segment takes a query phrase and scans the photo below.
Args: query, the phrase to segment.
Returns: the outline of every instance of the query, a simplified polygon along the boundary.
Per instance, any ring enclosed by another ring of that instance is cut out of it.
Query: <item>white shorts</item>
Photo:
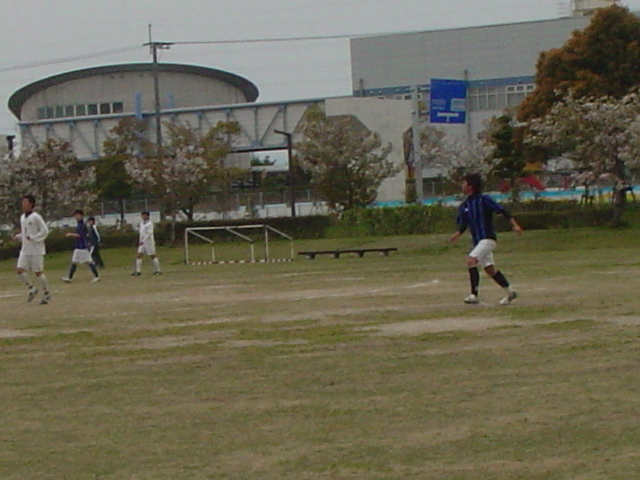
[[[145,254],[151,256],[156,254],[156,252],[155,243],[150,242],[146,242],[139,246],[137,250],[139,254]]]
[[[90,251],[87,249],[75,249],[72,256],[72,263],[92,263],[93,261],[91,257]]]
[[[485,268],[494,264],[493,252],[497,246],[497,241],[489,239],[484,239],[479,242],[471,251],[468,255],[470,257],[476,258],[481,266]]]
[[[27,255],[20,252],[18,259],[17,268],[25,271],[29,271],[35,273],[39,273],[44,271],[44,255]]]

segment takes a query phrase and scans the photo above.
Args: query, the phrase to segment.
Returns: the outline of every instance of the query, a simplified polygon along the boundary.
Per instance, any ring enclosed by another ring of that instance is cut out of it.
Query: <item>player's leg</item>
[[[141,274],[142,263],[144,252],[144,247],[140,246],[136,254],[135,263],[135,267],[134,272],[130,275],[135,276],[140,276]]]
[[[67,276],[62,278],[61,280],[67,283],[71,283],[72,279],[76,272],[78,263],[82,263],[83,261],[82,251],[79,249],[75,249],[72,256],[72,262]]]
[[[106,268],[100,252],[100,248],[99,246],[95,246],[92,252],[92,257],[94,261],[94,262],[98,268],[102,269]]]
[[[100,281],[100,276],[99,274],[96,266],[92,259],[91,260],[89,255],[89,261],[85,262],[89,267],[94,277],[91,282],[94,283]]]
[[[154,270],[154,275],[159,275],[163,272],[161,272],[160,263],[158,258],[156,254],[154,253],[155,254],[150,254],[150,258],[151,258]]]
[[[500,302],[500,305],[508,305],[517,297],[517,293],[511,286],[509,282],[502,272],[496,268],[493,258],[493,253],[484,260],[483,265],[485,271],[498,285],[504,289],[507,294]]]
[[[29,303],[34,299],[38,292],[38,289],[33,285],[27,272],[30,270],[30,256],[24,255],[21,253],[19,256],[17,265],[16,272],[20,280],[27,286],[28,290],[28,295],[27,299]]]
[[[43,265],[40,265],[39,272],[37,270],[35,274],[43,291],[43,297],[40,303],[44,305],[44,304],[48,304],[51,300],[51,295],[49,289],[48,281],[44,273]]]
[[[463,300],[464,302],[470,304],[476,304],[480,302],[478,297],[480,277],[479,272],[477,267],[478,261],[477,257],[473,256],[470,254],[467,258],[467,265],[470,283],[471,294]]]

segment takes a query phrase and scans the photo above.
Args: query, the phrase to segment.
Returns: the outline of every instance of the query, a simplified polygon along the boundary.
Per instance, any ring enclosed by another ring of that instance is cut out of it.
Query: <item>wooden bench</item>
[[[376,248],[354,249],[325,250],[313,251],[301,251],[297,253],[300,255],[306,256],[310,259],[314,259],[318,255],[332,255],[336,259],[340,258],[340,254],[348,254],[350,253],[357,254],[359,258],[364,257],[365,253],[374,252],[378,252],[383,254],[383,256],[388,256],[390,252],[394,252],[398,250],[397,248],[393,247],[388,247],[384,248]]]

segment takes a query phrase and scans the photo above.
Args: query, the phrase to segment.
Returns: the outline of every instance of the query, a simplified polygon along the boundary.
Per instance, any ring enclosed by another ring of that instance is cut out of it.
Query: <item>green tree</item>
[[[491,120],[486,137],[488,143],[492,149],[488,157],[488,161],[491,166],[491,174],[496,177],[509,182],[510,189],[512,196],[512,200],[516,201],[519,197],[519,180],[523,175],[524,169],[527,163],[527,155],[526,148],[524,144],[524,126],[517,125],[514,118],[510,115],[505,113],[499,117],[495,117]]]
[[[574,98],[603,97],[621,98],[640,84],[640,19],[626,8],[616,5],[597,10],[588,26],[583,30],[574,32],[571,38],[561,47],[541,53],[537,65],[536,88],[521,104],[518,111],[518,118],[524,121],[543,116],[559,101],[571,92]]]
[[[325,200],[333,211],[342,211],[367,206],[376,200],[378,188],[384,180],[396,174],[399,170],[387,158],[392,148],[391,144],[383,145],[379,134],[370,131],[353,117],[328,117],[318,111],[311,111],[307,115],[303,133],[304,137],[303,141],[296,145],[298,160],[304,170],[310,174],[312,187]]]
[[[133,181],[126,169],[125,163],[131,156],[154,156],[154,146],[147,138],[148,122],[132,117],[124,117],[115,127],[110,130],[110,134],[103,144],[105,156],[96,163],[96,187],[99,198],[107,200],[117,201],[120,218],[120,225],[124,226],[125,206],[125,201],[133,196]]]

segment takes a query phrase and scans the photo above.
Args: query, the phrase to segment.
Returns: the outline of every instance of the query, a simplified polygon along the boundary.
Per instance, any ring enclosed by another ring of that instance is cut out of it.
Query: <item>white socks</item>
[[[18,276],[28,288],[33,288],[33,286],[30,280],[29,276],[27,272],[21,272],[23,273],[19,273]]]
[[[143,260],[142,258],[136,258],[135,263],[135,271],[136,273],[140,273],[142,268]],[[154,272],[160,272],[160,263],[158,258],[157,257],[152,259],[152,263],[154,270]]]
[[[42,274],[38,277],[37,277],[41,286],[43,290],[43,292],[47,293],[49,290],[48,285],[48,281],[45,275],[43,274]]]

